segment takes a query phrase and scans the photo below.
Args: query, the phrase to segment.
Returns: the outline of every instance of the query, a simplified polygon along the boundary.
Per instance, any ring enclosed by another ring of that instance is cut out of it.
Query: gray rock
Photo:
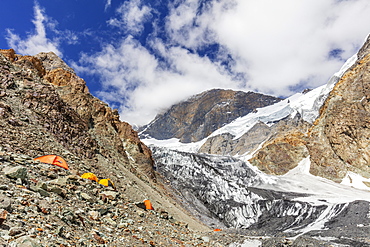
[[[18,166],[14,167],[5,167],[3,170],[4,173],[7,177],[15,179],[21,178],[19,179],[25,179],[27,176],[27,169],[25,167],[21,166]]]
[[[4,209],[8,211],[11,211],[12,201],[12,199],[2,194],[0,194],[0,209]]]
[[[8,232],[9,236],[15,236],[21,234],[23,232],[23,228],[17,227],[12,227],[11,229],[10,227],[9,234]]]
[[[43,246],[39,244],[36,239],[34,239],[29,236],[23,236],[10,243],[10,247],[41,247]]]

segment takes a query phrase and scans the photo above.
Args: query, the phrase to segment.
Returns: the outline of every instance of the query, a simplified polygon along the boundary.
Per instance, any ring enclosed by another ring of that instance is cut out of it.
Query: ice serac
[[[285,176],[269,176],[262,173],[249,164],[233,157],[181,152],[164,148],[153,147],[153,154],[156,161],[156,167],[158,172],[164,175],[173,188],[178,192],[183,204],[195,215],[214,228],[240,228],[239,232],[251,235],[277,237],[290,237],[294,239],[304,235],[314,237],[328,237],[335,243],[343,243],[339,236],[339,232],[344,232],[348,235],[347,243],[356,243],[356,238],[362,238],[361,242],[364,243],[367,235],[364,231],[358,229],[358,225],[368,226],[370,222],[368,215],[369,205],[370,193],[356,190],[312,175],[308,173],[310,162],[308,158],[301,161],[299,166]]]
[[[218,89],[213,89],[192,97],[184,101],[174,105],[164,113],[159,115],[150,123],[142,128],[140,135],[143,137],[151,137],[160,140],[174,138],[178,138],[181,142],[186,143],[199,141],[208,136],[213,132],[226,124],[230,123],[237,118],[248,114],[257,108],[263,107],[280,101],[281,99],[272,96],[264,95],[252,92],[246,92]]]

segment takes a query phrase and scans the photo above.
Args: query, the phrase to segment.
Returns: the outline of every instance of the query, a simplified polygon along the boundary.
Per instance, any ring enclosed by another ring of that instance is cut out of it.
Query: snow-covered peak
[[[245,116],[239,118],[215,131],[208,137],[198,142],[185,144],[174,138],[168,140],[144,139],[142,140],[145,144],[158,146],[180,151],[191,152],[196,152],[205,143],[208,138],[227,133],[233,135],[235,140],[240,137],[251,129],[257,122],[262,122],[270,126],[283,119],[290,118],[294,118],[298,113],[307,122],[311,123],[318,117],[320,108],[336,83],[350,67],[354,64],[357,59],[357,53],[350,58],[346,62],[339,71],[332,76],[326,85],[321,86],[306,93],[297,93],[284,100],[269,106],[261,108],[257,108],[254,112],[250,113]]]

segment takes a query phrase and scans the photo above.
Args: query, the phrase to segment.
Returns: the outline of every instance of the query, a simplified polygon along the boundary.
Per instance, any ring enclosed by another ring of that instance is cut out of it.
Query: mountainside
[[[178,138],[181,142],[186,143],[199,141],[208,136],[214,131],[238,118],[247,114],[258,108],[273,104],[282,99],[252,92],[246,92],[218,89],[213,89],[192,97],[187,100],[174,105],[164,113],[159,115],[150,123],[142,128],[140,136],[144,138],[151,137],[160,140],[174,138]]]
[[[139,139],[137,134],[128,123],[121,122],[117,112],[90,94],[83,80],[76,75],[59,57],[52,53],[41,53],[35,56],[23,56],[15,54],[14,50],[0,50],[0,222],[0,245],[5,246],[172,246],[181,244],[187,246],[220,246],[238,239],[238,236],[214,233],[206,226],[188,214],[176,201],[160,176],[155,174],[151,151]],[[32,159],[45,154],[56,154],[64,158],[71,169],[65,170],[57,166],[41,163]],[[79,177],[85,172],[93,172],[99,178],[109,178],[114,182],[115,188],[102,186],[95,182]],[[154,211],[142,209],[143,199],[150,199],[154,207]]]
[[[1,124],[0,143],[4,150],[26,154],[34,157],[46,154],[63,154],[69,163],[76,159],[76,169],[83,163],[95,164],[99,162],[111,163],[118,162],[127,168],[148,179],[155,179],[152,167],[153,162],[150,151],[138,138],[137,134],[129,124],[119,121],[118,112],[110,109],[107,105],[91,95],[82,79],[78,77],[62,60],[52,53],[41,53],[34,57],[16,55],[14,50],[7,50],[3,52],[7,57],[1,56],[1,113]],[[138,161],[131,165],[129,156]]]
[[[368,237],[370,196],[370,169],[368,157],[369,121],[368,90],[370,86],[370,35],[359,52],[349,59],[338,72],[334,74],[327,84],[318,88],[300,93],[269,106],[258,108],[252,112],[224,125],[203,139],[192,143],[182,143],[179,139],[159,140],[151,138],[142,140],[152,149],[157,172],[165,176],[183,199],[183,205],[189,208],[205,222],[215,227],[228,227],[242,229],[237,231],[249,235],[273,237],[270,242],[265,240],[255,240],[255,246],[275,246],[277,238],[289,237],[293,246],[370,246],[370,241]]]
[[[23,56],[15,54],[14,50],[0,50],[0,165],[0,244],[6,246],[223,246],[236,247],[259,246],[370,246],[369,232],[370,222],[370,174],[368,142],[369,135],[370,36],[362,47],[324,86],[296,94],[284,100],[252,93],[234,92],[230,90],[212,90],[196,96],[173,107],[163,115],[158,117],[142,131],[142,136],[148,138],[141,141],[129,124],[119,120],[118,112],[91,95],[84,81],[54,53],[41,53],[35,56]],[[70,170],[39,162],[32,159],[46,154],[58,154],[67,160]],[[111,178],[116,187],[106,187],[80,176],[86,172],[93,172],[100,178]],[[143,199],[152,200],[154,210],[144,210]],[[168,137],[154,138],[156,131]],[[253,101],[244,106],[247,98]]]

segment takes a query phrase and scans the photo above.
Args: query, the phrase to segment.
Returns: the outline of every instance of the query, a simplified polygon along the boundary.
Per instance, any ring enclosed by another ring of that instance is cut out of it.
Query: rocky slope
[[[110,109],[107,105],[91,95],[83,80],[77,76],[62,60],[52,53],[42,53],[35,56],[23,56],[15,54],[14,50],[0,50],[0,223],[0,242],[2,246],[175,246],[223,246],[233,241],[234,236],[215,233],[190,215],[175,200],[160,176],[155,174],[151,152],[139,139],[137,134],[129,124],[120,121],[117,111]],[[68,163],[70,170],[36,162],[33,158],[47,154],[56,154],[62,156]],[[100,178],[109,178],[116,184],[116,190],[104,187],[94,182],[79,177],[86,172],[93,172]],[[137,206],[145,199],[151,199],[155,211],[145,211]]]
[[[117,162],[134,171],[139,175],[148,179],[155,179],[152,167],[153,162],[150,151],[138,138],[137,134],[129,124],[119,121],[118,113],[90,94],[84,81],[75,74],[62,60],[52,53],[42,53],[35,56],[24,56],[16,55],[14,50],[8,50],[3,53],[8,57],[1,56],[1,116],[0,122],[2,130],[0,134],[0,143],[5,151],[14,151],[35,157],[47,154],[61,154],[74,156],[73,160],[84,160],[91,164],[102,162],[111,163]],[[131,163],[128,155],[136,161]],[[69,161],[70,157],[65,158]]]
[[[134,200],[138,190],[142,186],[140,180],[125,173],[125,187],[120,186],[117,190],[99,185],[94,181],[83,179],[73,172],[54,166],[37,162],[27,155],[1,151],[0,156],[1,167],[0,180],[0,246],[22,247],[31,246],[35,247],[48,246],[225,246],[232,242],[244,239],[238,234],[227,234],[220,232],[191,230],[187,222],[179,220],[179,215],[176,217],[167,211],[160,197],[154,199],[152,194],[155,210],[144,210],[139,202]],[[140,193],[144,193],[142,187]]]
[[[214,89],[202,93],[187,100],[174,105],[164,113],[159,115],[150,123],[142,128],[140,135],[146,138],[151,137],[160,140],[174,138],[178,138],[181,142],[186,143],[199,141],[208,136],[213,132],[226,124],[231,122],[237,118],[247,114],[258,108],[273,104],[281,100],[281,99],[274,97],[251,92],[246,92],[218,89]]]

